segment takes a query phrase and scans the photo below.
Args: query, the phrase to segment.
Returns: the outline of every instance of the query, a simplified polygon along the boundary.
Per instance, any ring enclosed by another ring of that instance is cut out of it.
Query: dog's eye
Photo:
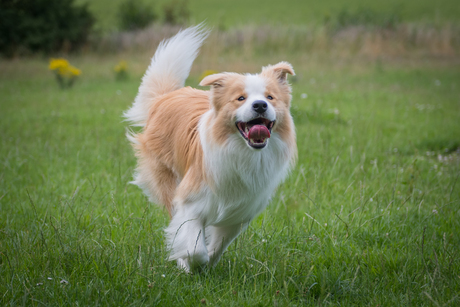
[[[244,96],[240,96],[238,99],[238,101],[242,101],[246,99],[245,98]]]
[[[273,98],[270,94],[269,96],[268,94],[267,99],[272,100],[273,100]]]

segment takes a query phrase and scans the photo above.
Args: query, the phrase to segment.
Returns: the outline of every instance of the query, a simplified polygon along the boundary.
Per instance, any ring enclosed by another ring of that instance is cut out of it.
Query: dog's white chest
[[[207,204],[207,209],[211,217],[207,222],[215,225],[248,222],[261,212],[267,205],[275,189],[287,174],[289,163],[282,151],[285,147],[282,141],[275,137],[271,139],[268,147],[260,151],[255,151],[242,144],[238,138],[230,139],[226,147],[207,154],[206,165],[213,181],[213,187],[209,189]]]

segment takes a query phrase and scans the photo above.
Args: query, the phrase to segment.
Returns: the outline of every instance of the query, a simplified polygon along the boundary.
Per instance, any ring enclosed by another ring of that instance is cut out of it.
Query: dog
[[[286,76],[295,74],[291,64],[284,62],[263,67],[260,74],[218,73],[204,77],[199,85],[204,87],[211,86],[209,91],[184,86],[193,62],[209,32],[201,24],[181,31],[173,37],[160,43],[143,78],[137,95],[131,107],[124,115],[131,125],[143,127],[140,133],[128,132],[127,137],[133,144],[138,161],[133,183],[139,186],[152,202],[164,205],[172,219],[165,231],[170,260],[177,260],[178,266],[189,272],[215,265],[229,245],[268,204],[275,189],[285,178],[295,163],[297,155],[295,128],[290,111],[291,89]]]

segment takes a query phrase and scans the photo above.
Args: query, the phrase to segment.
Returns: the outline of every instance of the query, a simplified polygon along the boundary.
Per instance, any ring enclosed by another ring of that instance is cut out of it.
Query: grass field
[[[325,0],[321,1],[293,0],[287,2],[276,0],[253,1],[237,0],[230,1],[218,0],[177,0],[178,5],[186,4],[190,11],[190,21],[195,24],[205,20],[210,25],[222,27],[229,27],[253,24],[277,24],[292,24],[299,25],[324,23],[326,19],[333,18],[343,11],[352,12],[363,10],[369,10],[385,16],[396,15],[404,22],[423,22],[441,24],[448,22],[457,22],[460,15],[460,3],[455,0],[422,1],[408,0],[402,1],[398,0],[378,1],[350,0]],[[77,0],[76,3],[88,3],[91,10],[97,18],[96,28],[102,31],[110,31],[117,28],[117,14],[118,6],[124,0],[99,0],[95,1]],[[152,7],[158,16],[159,21],[163,21],[163,6],[172,0],[143,0]]]
[[[299,160],[289,179],[280,187],[268,209],[250,225],[249,229],[231,245],[216,268],[197,275],[185,275],[172,263],[167,262],[162,230],[169,221],[162,208],[149,204],[139,189],[129,184],[135,164],[133,153],[124,135],[126,127],[120,116],[134,98],[148,57],[134,55],[130,63],[131,78],[125,82],[116,82],[111,70],[120,58],[116,55],[103,56],[88,55],[70,59],[84,73],[71,90],[60,90],[47,66],[47,61],[39,58],[0,62],[0,162],[0,301],[3,306],[77,305],[82,306],[198,306],[271,306],[335,305],[346,306],[457,306],[460,302],[460,73],[456,59],[374,60],[358,57],[338,58],[318,55],[287,57],[297,71],[297,77],[293,79],[293,114],[297,128]],[[282,60],[270,55],[241,63],[230,57],[220,63],[219,70],[255,71],[262,65]],[[199,57],[188,84],[196,85],[203,70],[208,69],[205,57]]]

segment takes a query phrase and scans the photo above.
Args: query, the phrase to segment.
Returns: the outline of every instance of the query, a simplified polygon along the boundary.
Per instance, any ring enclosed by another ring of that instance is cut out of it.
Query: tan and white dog
[[[229,245],[267,205],[276,187],[284,180],[295,161],[297,153],[294,125],[290,114],[291,88],[287,81],[287,74],[294,74],[292,66],[286,61],[264,67],[260,74],[219,73],[205,77],[199,85],[212,87],[210,92],[183,86],[200,47],[208,33],[199,25],[182,31],[172,38],[161,43],[153,57],[139,88],[139,92],[132,106],[124,115],[133,125],[144,127],[141,133],[127,135],[136,150],[138,165],[133,183],[141,187],[151,201],[165,206],[171,217],[171,222],[165,231],[171,260],[177,260],[179,266],[188,271],[207,265],[215,265]]]

